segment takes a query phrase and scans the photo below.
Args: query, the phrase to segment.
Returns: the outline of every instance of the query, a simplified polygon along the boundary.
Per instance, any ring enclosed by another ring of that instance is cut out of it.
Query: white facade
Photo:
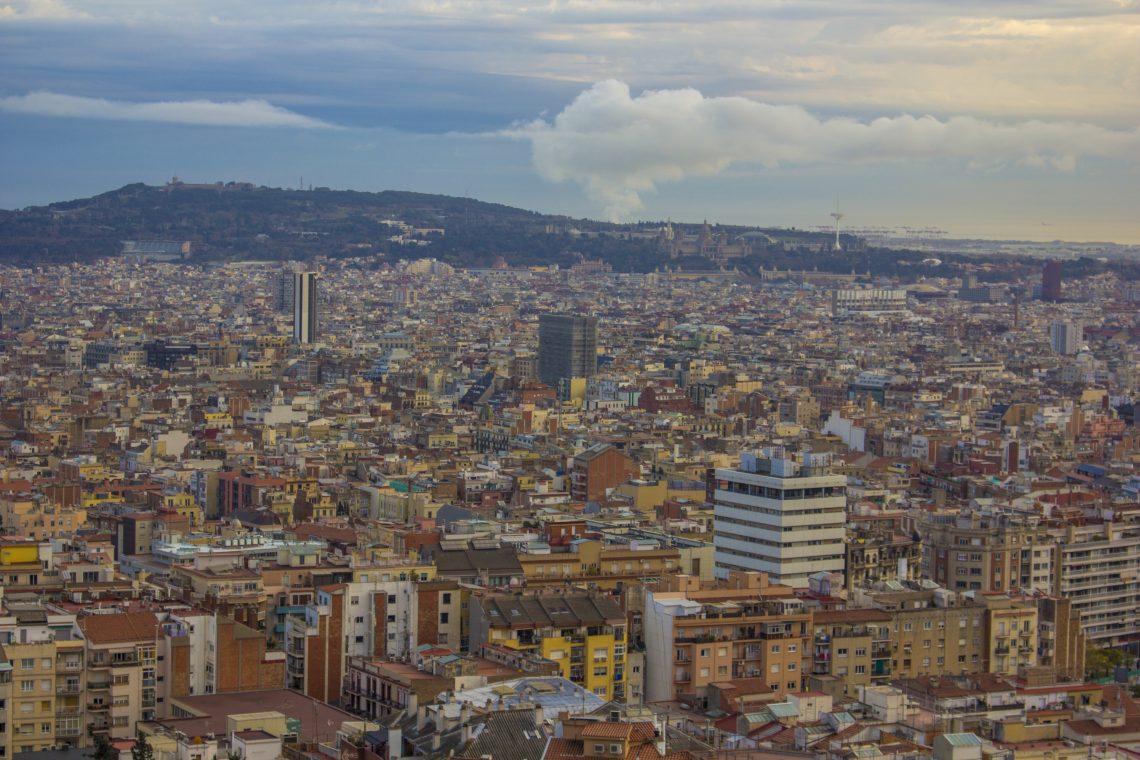
[[[665,701],[674,698],[674,626],[674,618],[698,615],[704,606],[699,602],[690,600],[675,592],[648,592],[643,615],[643,628],[645,637],[644,692],[646,702]]]
[[[317,338],[317,275],[313,272],[296,272],[293,276],[294,341],[299,344],[306,344],[314,342]]]
[[[1083,330],[1081,324],[1057,321],[1050,324],[1050,337],[1051,347],[1054,353],[1069,355],[1077,353],[1080,349],[1083,341]]]
[[[717,486],[714,497],[715,556],[717,577],[725,577],[730,570],[766,572],[774,583],[806,588],[809,576],[819,572],[844,573],[846,476],[827,474],[828,456],[804,454],[789,459],[779,448],[765,453],[771,458],[760,459],[750,454],[743,454],[741,469],[716,469]]]

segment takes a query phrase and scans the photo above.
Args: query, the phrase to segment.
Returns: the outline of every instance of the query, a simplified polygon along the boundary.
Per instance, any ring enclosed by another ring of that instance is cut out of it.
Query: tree
[[[1113,649],[1089,648],[1086,654],[1086,674],[1092,678],[1110,676],[1117,667],[1128,665],[1129,657],[1127,653],[1121,650]]]
[[[147,740],[145,735],[140,731],[137,735],[135,744],[131,751],[132,760],[154,760],[154,754],[153,749]]]
[[[109,740],[105,734],[101,733],[94,734],[95,746],[93,756],[95,760],[113,760],[115,753],[113,748]]]

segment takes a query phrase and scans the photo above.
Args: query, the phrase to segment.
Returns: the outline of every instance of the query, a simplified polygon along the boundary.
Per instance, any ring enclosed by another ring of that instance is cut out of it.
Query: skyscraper
[[[292,312],[294,305],[294,279],[296,272],[291,269],[285,268],[273,275],[273,291],[274,307],[277,312],[285,314]]]
[[[317,338],[318,323],[317,304],[317,275],[313,272],[295,272],[293,276],[293,302],[294,324],[293,331],[294,341],[299,344],[308,344],[314,342]]]
[[[1050,340],[1052,350],[1056,353],[1064,355],[1076,354],[1080,349],[1083,342],[1083,327],[1077,323],[1061,321],[1055,321],[1050,326]]]
[[[597,372],[597,319],[593,317],[557,314],[542,314],[539,321],[538,378],[546,385],[557,387],[560,380],[591,377]]]
[[[1050,261],[1045,264],[1042,272],[1041,291],[1041,300],[1051,302],[1057,302],[1061,300],[1062,279],[1061,278],[1061,263],[1058,261]]]

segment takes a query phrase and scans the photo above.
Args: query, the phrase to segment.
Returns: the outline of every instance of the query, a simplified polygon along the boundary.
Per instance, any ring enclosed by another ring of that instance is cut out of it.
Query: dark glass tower
[[[539,321],[538,377],[545,384],[556,388],[562,379],[592,377],[597,371],[597,321],[595,317],[554,314],[542,314]]]

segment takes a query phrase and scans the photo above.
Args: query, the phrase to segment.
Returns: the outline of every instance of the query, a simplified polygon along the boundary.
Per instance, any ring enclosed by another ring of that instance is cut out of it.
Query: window
[[[28,670],[34,669],[35,665],[34,658],[21,658],[21,669]]]
[[[52,723],[40,723],[40,731],[41,735],[50,735],[52,732]]]
[[[350,598],[350,604],[354,605],[358,605],[360,602],[360,598],[355,596]]]
[[[867,652],[865,648],[855,648],[855,657],[866,657]]]
[[[855,674],[865,674],[866,670],[864,665],[856,665],[854,670]]]
[[[847,657],[848,653],[848,648],[837,648],[836,653],[836,658],[843,658]]]
[[[787,684],[787,688],[790,690],[794,690],[798,688],[798,685],[796,681],[789,681]]]
[[[357,616],[353,621],[357,624],[363,624],[365,619],[361,616]]]
[[[927,620],[923,622],[923,630],[931,630],[932,626],[932,621],[928,620]]]
[[[391,594],[387,596],[387,603],[390,604],[396,604],[397,601],[396,596],[397,595]]]
[[[779,654],[781,651],[781,646],[778,644],[773,644],[771,647],[771,653],[774,654]]]
[[[780,664],[776,663],[777,664],[772,664],[770,667],[770,672],[773,673],[779,673],[780,671]]]
[[[699,657],[705,658],[710,656],[710,649],[706,648],[702,648],[699,652]]]
[[[788,644],[787,649],[788,653],[796,653],[798,650],[798,646],[795,644]]]
[[[622,754],[622,744],[610,744],[610,752],[613,754]]]
[[[594,754],[604,754],[605,749],[603,744],[594,744]]]
[[[785,665],[785,669],[790,672],[796,670],[796,663],[794,662],[790,662]]]
[[[20,684],[20,688],[21,692],[32,692],[35,688],[35,684],[34,680],[21,680]]]
[[[451,604],[451,592],[444,592],[442,595],[442,604]]]

